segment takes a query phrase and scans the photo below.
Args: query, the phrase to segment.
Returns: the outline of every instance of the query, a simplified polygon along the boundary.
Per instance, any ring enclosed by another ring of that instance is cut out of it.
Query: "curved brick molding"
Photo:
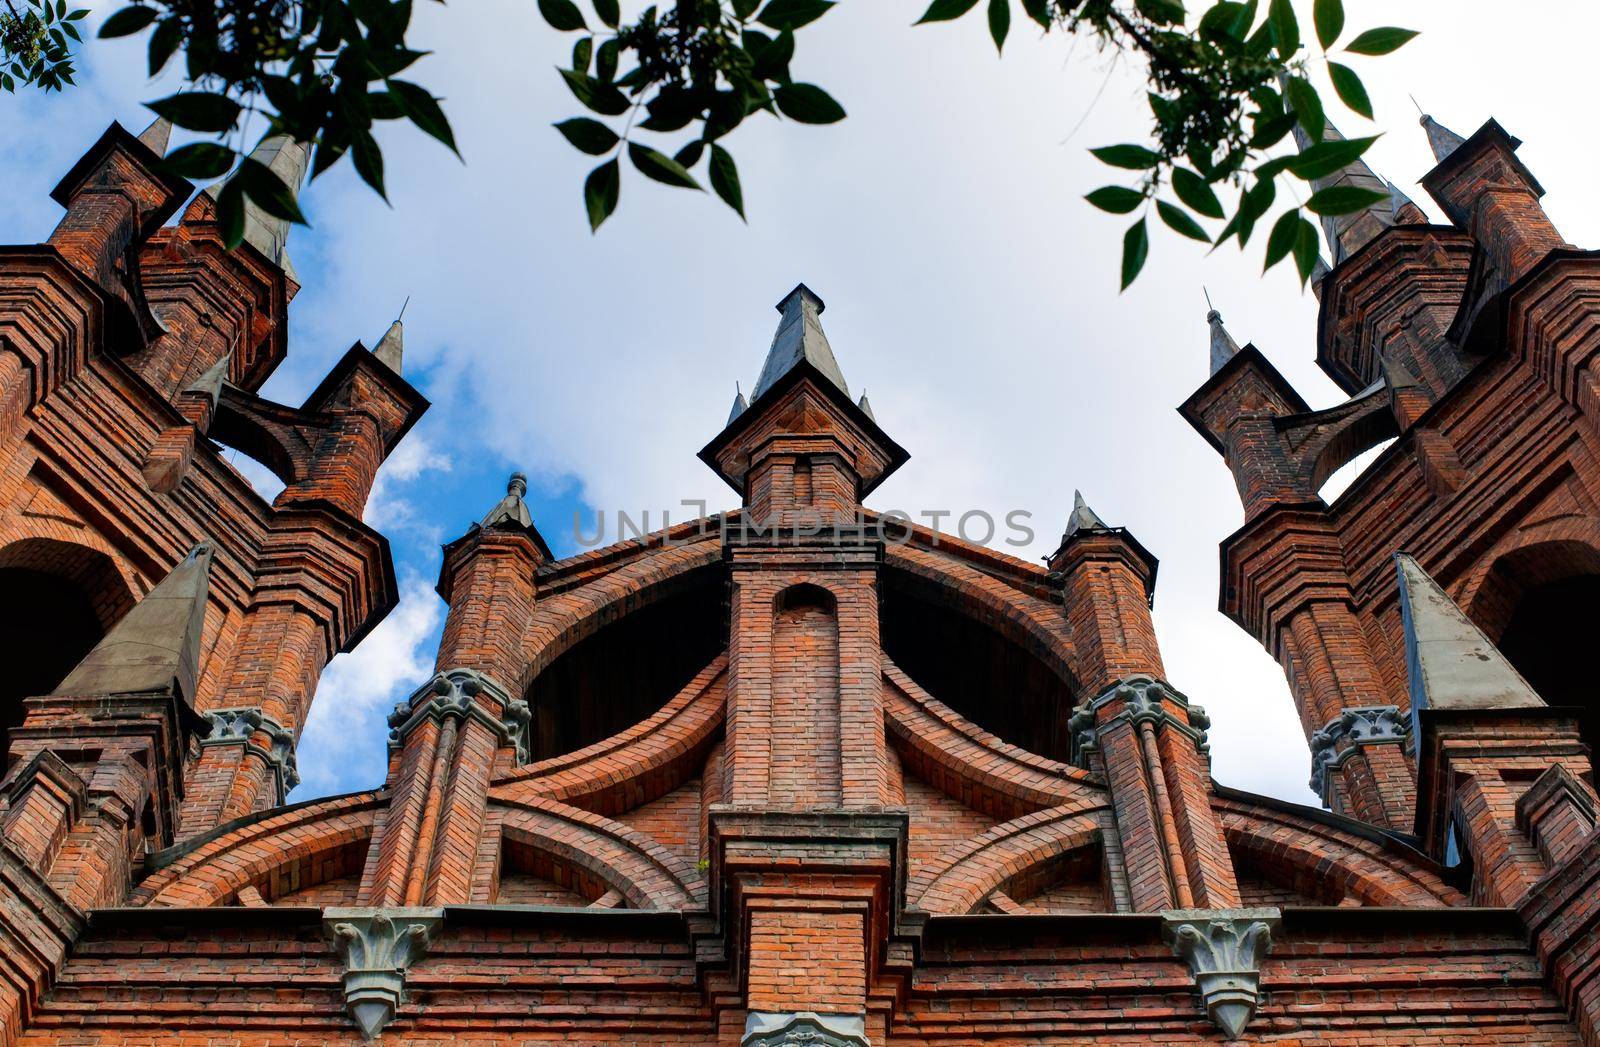
[[[1314,733],[1310,741],[1312,771],[1309,785],[1327,804],[1332,790],[1332,777],[1359,747],[1382,744],[1410,745],[1411,718],[1395,705],[1350,707]]]
[[[1191,704],[1185,696],[1163,681],[1149,676],[1131,676],[1108,687],[1095,699],[1076,708],[1068,725],[1073,737],[1073,761],[1087,768],[1089,754],[1097,748],[1099,735],[1115,724],[1125,722],[1135,725],[1149,723],[1157,727],[1168,726],[1192,739],[1198,752],[1209,760],[1208,730],[1211,722],[1203,707]],[[1120,703],[1124,707],[1106,719],[1100,717],[1102,709]],[[1182,710],[1183,715],[1174,715],[1173,709]]]
[[[202,714],[210,723],[209,731],[199,742],[202,747],[225,745],[243,745],[246,752],[257,755],[271,767],[274,777],[277,804],[282,804],[289,792],[299,784],[293,734],[258,707],[247,707],[210,710]],[[264,748],[251,741],[258,730],[270,736],[270,748]]]
[[[789,1047],[794,1044],[809,1047],[869,1047],[863,1015],[818,1014],[809,1011],[788,1013],[752,1012],[747,1019],[741,1047]]]
[[[391,754],[403,747],[405,739],[418,725],[430,719],[440,723],[449,718],[478,720],[496,733],[502,743],[514,746],[518,764],[526,763],[529,754],[528,735],[532,716],[527,705],[522,699],[511,698],[506,688],[485,674],[470,669],[454,668],[437,673],[431,681],[395,707],[389,718]],[[505,710],[505,719],[496,718],[476,700],[480,694],[485,695]]]
[[[1220,910],[1174,910],[1163,913],[1163,934],[1175,953],[1189,965],[1208,1015],[1229,1040],[1238,1039],[1256,1011],[1260,999],[1259,978],[1261,963],[1271,948],[1273,931],[1281,924],[1281,912],[1275,907]]]
[[[443,923],[443,908],[349,908],[329,907],[324,914],[324,927],[345,965],[342,986],[347,1011],[360,1030],[365,1041],[371,1042],[394,1017],[403,1000],[407,968],[425,954],[433,935]]]

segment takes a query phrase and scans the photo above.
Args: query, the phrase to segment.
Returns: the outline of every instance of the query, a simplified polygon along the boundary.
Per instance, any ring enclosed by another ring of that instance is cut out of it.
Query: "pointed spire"
[[[1074,506],[1061,540],[1063,545],[1079,531],[1103,531],[1111,528],[1088,506],[1080,490],[1074,489]]]
[[[403,339],[403,322],[397,318],[391,324],[374,349],[372,354],[398,376],[402,373]]]
[[[1423,113],[1418,121],[1425,131],[1430,148],[1437,162],[1442,162],[1466,140],[1462,136],[1435,121],[1433,116]]]
[[[876,423],[876,418],[864,388],[862,394],[856,405],[871,419]]]
[[[1235,355],[1240,351],[1240,347],[1224,326],[1221,314],[1212,305],[1208,291],[1205,291],[1208,308],[1207,319],[1210,330],[1210,374],[1216,374]]]
[[[173,691],[186,702],[194,701],[213,546],[203,542],[195,548],[115,625],[52,693],[61,695],[88,696]]]
[[[1358,159],[1338,170],[1313,180],[1311,186],[1313,193],[1340,186],[1350,186],[1382,193],[1384,198],[1362,210],[1347,215],[1322,215],[1323,230],[1333,257],[1334,264],[1338,264],[1369,242],[1385,229],[1394,225],[1398,207],[1411,202],[1389,183],[1377,175],[1364,160]],[[1293,133],[1299,150],[1304,152],[1314,144],[1303,128],[1296,124]],[[1345,141],[1344,137],[1330,121],[1325,128],[1322,141]]]
[[[165,156],[169,147],[170,137],[173,126],[170,120],[164,117],[159,117],[138,135],[138,139],[147,146],[158,156]]]
[[[526,529],[532,528],[534,524],[531,514],[524,500],[527,490],[527,478],[525,473],[518,471],[512,473],[508,481],[506,494],[482,520],[481,526],[486,529],[496,527],[512,527]]]
[[[184,392],[208,396],[214,406],[217,402],[222,388],[226,381],[231,364],[231,352],[224,354],[220,359],[186,387]]]
[[[1399,390],[1419,387],[1421,383],[1396,359],[1391,354],[1379,352],[1379,360],[1383,382],[1392,390]]]
[[[1540,707],[1545,704],[1496,647],[1410,555],[1395,554],[1413,714],[1424,708],[1470,710]]]
[[[751,400],[755,401],[802,361],[808,362],[824,377],[848,395],[848,387],[820,324],[820,313],[825,310],[825,303],[803,283],[796,286],[776,307],[782,316]]]
[[[297,200],[309,166],[309,147],[282,134],[263,139],[250,155],[251,159],[265,165],[282,180]],[[252,202],[246,205],[245,240],[292,276],[292,270],[287,264],[286,247],[290,226],[288,221],[268,214]],[[207,188],[206,193],[214,198],[220,196],[224,182],[219,182]]]
[[[731,408],[726,425],[730,425],[748,409],[749,403],[736,381],[736,396]]]

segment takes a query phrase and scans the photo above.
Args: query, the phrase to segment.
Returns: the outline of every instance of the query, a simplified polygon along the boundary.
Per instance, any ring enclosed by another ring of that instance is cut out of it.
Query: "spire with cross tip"
[[[1436,162],[1442,162],[1457,148],[1464,143],[1465,139],[1454,131],[1440,124],[1430,115],[1423,113],[1419,119],[1419,123],[1425,131],[1429,145]]]
[[[1235,355],[1240,351],[1240,347],[1225,327],[1220,312],[1212,307],[1207,293],[1208,312],[1206,318],[1210,331],[1209,346],[1210,374],[1216,374]]]

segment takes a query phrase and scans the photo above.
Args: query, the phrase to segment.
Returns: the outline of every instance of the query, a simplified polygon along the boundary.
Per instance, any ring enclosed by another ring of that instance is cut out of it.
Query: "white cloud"
[[[414,492],[396,491],[397,486],[408,485],[426,472],[449,473],[453,467],[451,456],[435,448],[428,436],[424,432],[412,431],[399,445],[379,470],[362,517],[366,523],[381,531],[420,527],[431,537],[438,526],[436,522],[419,520],[418,503]]]

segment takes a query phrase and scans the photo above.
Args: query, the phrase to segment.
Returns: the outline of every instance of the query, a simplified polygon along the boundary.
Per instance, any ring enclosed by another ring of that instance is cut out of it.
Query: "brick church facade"
[[[1468,1045],[1600,1043],[1600,841],[1590,749],[1600,732],[1590,664],[1600,575],[1600,258],[1567,245],[1540,208],[1541,189],[1493,120],[1466,140],[1425,120],[1438,164],[1423,182],[1451,223],[1435,226],[1404,196],[1325,224],[1333,264],[1318,272],[1317,360],[1351,398],[1313,412],[1261,354],[1209,316],[1212,375],[1180,409],[1235,476],[1247,522],[1222,544],[1220,608],[1282,663],[1308,740],[1321,810],[1235,790],[1211,780],[1205,712],[1167,680],[1150,614],[1158,563],[1129,530],[1103,522],[1080,498],[1057,549],[1041,567],[861,507],[907,456],[849,389],[806,286],[787,295],[760,380],[699,456],[739,495],[740,509],[568,559],[555,560],[528,512],[522,478],[443,554],[438,590],[449,609],[434,673],[391,716],[386,780],[367,791],[291,804],[296,742],[326,661],[357,643],[397,602],[389,546],[361,518],[379,466],[428,405],[405,379],[399,322],[371,350],[357,342],[298,408],[257,392],[286,354],[286,309],[298,288],[281,221],[252,212],[243,247],[225,250],[210,197],[159,171],[167,130],[107,130],[55,191],[66,215],[47,243],[0,249],[0,634],[7,672],[0,689],[0,1044],[566,1043],[776,1045],[1248,1042]],[[270,505],[222,457],[222,444],[260,460],[285,483]],[[293,186],[304,178],[304,151],[273,142],[259,156]],[[1331,503],[1317,493],[1341,464],[1389,444]],[[1386,186],[1360,162],[1323,181]]]

